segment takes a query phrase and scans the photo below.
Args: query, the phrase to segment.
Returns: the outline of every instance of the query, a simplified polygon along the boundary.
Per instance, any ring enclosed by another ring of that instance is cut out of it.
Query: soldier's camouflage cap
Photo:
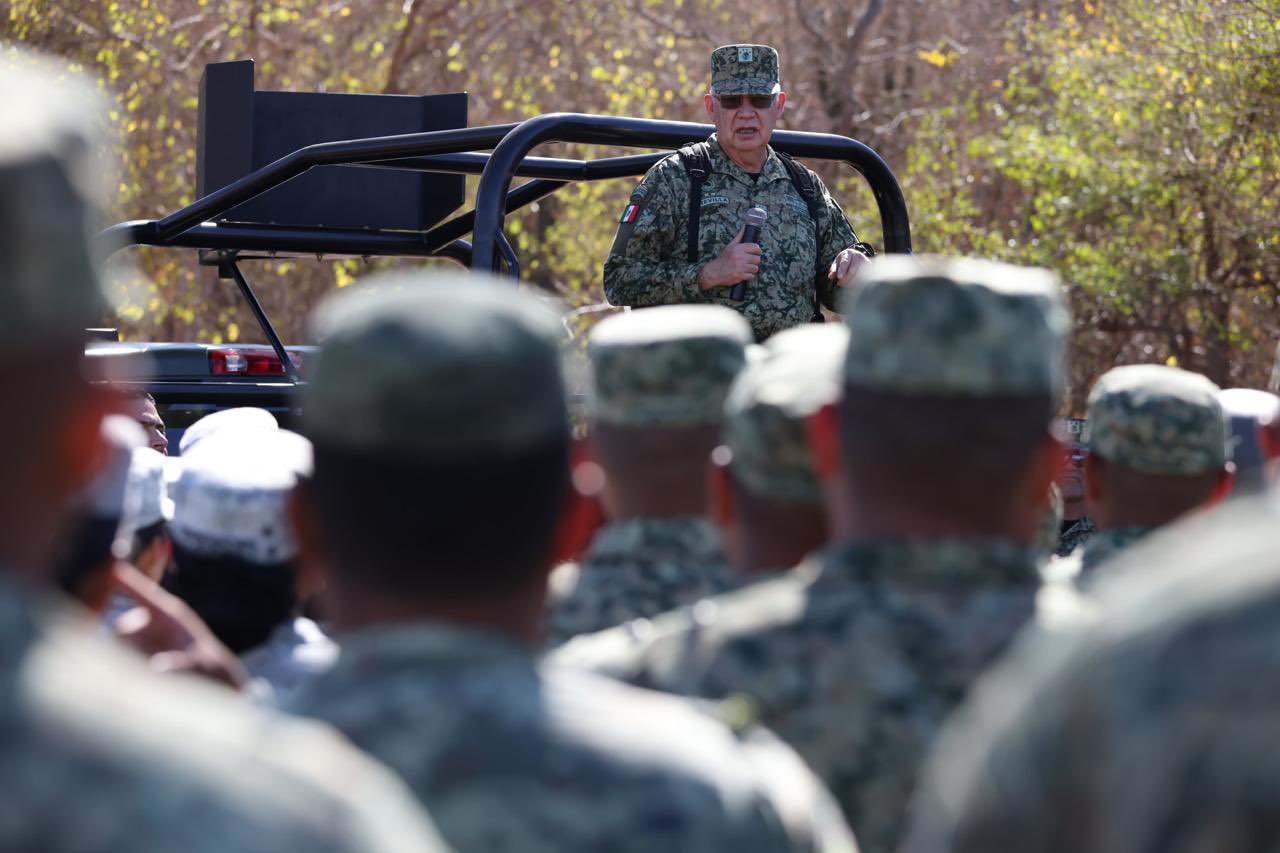
[[[322,347],[307,391],[303,419],[307,434],[318,444],[386,458],[400,457],[429,463],[462,461],[539,448],[568,435],[568,419],[561,359],[565,334],[556,315],[537,299],[488,277],[459,270],[399,272],[377,276],[325,299],[313,318],[313,329]]]
[[[840,396],[842,366],[849,336],[846,326],[836,323],[803,325],[774,335],[763,345],[764,357],[750,361],[732,385],[725,406],[725,443],[732,452],[731,470],[746,489],[757,496],[785,503],[821,504],[822,492],[809,449],[807,423],[810,416]]]
[[[841,308],[851,332],[845,367],[845,382],[851,385],[913,395],[986,397],[1049,394],[1057,399],[1064,389],[1064,350],[1069,321],[1057,276],[1048,270],[972,259],[931,256],[886,255],[876,258],[856,279]]]
[[[775,94],[780,91],[779,61],[778,52],[771,46],[754,44],[718,46],[711,54],[711,93],[717,95],[748,94]]]
[[[58,62],[9,46],[0,45],[0,178],[0,341],[18,345],[54,334],[74,334],[99,321],[105,307],[101,282],[89,246],[104,195],[102,171],[96,163],[103,106],[89,85]]]
[[[1161,475],[1192,475],[1220,468],[1230,459],[1228,426],[1219,398],[1220,389],[1205,376],[1173,367],[1158,365],[1136,365],[1113,368],[1098,379],[1091,391],[1085,441],[1088,451],[1116,464],[1143,473]]]
[[[592,417],[599,422],[634,427],[677,427],[721,423],[724,403],[730,385],[745,363],[747,346],[752,339],[749,325],[736,311],[717,305],[673,305],[635,310],[607,318],[592,330],[587,348],[590,365],[589,404]]]

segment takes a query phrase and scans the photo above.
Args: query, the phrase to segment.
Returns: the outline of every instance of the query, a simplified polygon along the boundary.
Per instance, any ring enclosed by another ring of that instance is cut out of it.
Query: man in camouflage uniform
[[[1058,557],[1066,557],[1086,542],[1097,531],[1093,521],[1086,515],[1085,496],[1085,475],[1084,471],[1086,454],[1083,442],[1083,436],[1088,420],[1080,418],[1067,418],[1063,423],[1067,436],[1067,459],[1057,484],[1062,498],[1061,529],[1055,552]]]
[[[1178,522],[1124,550],[1097,576],[1088,616],[1071,626],[1034,624],[995,669],[985,675],[943,731],[923,775],[903,853],[986,853],[997,850],[1048,853],[1260,853],[1276,848],[1280,765],[1274,745],[1280,735],[1280,554],[1276,537],[1280,522],[1273,494],[1242,498]]]
[[[1050,572],[1056,581],[1079,583],[1101,563],[1154,530],[1197,508],[1218,502],[1230,491],[1232,480],[1227,426],[1216,385],[1202,375],[1158,364],[1116,367],[1099,378],[1090,395],[1085,445],[1087,451],[1085,484],[1090,516],[1097,520],[1098,532],[1068,557],[1056,562]]]
[[[820,213],[816,228],[806,203],[776,152],[767,143],[785,106],[787,93],[781,91],[777,50],[763,45],[731,45],[718,48],[711,54],[711,90],[703,103],[717,130],[708,140],[711,166],[701,192],[696,261],[689,261],[688,240],[691,181],[679,155],[672,155],[653,167],[633,192],[622,216],[604,271],[604,291],[611,304],[640,307],[687,302],[706,302],[728,306],[747,318],[757,340],[814,319],[818,303],[834,310],[837,290],[850,282],[871,249],[859,243],[842,211],[815,173],[808,172]],[[769,214],[758,243],[740,243],[747,211],[758,205]],[[731,286],[749,280],[744,299],[731,298]]]
[[[0,392],[13,415],[0,423],[0,695],[0,847],[6,850],[73,851],[411,851],[440,849],[414,800],[389,775],[321,728],[260,714],[220,688],[159,677],[107,641],[85,613],[53,600],[49,585],[50,544],[65,521],[66,503],[93,471],[107,394],[86,382],[83,329],[99,323],[105,306],[89,246],[102,171],[92,160],[98,103],[65,69],[8,48],[0,50],[0,270]]]
[[[713,454],[713,513],[722,528],[729,560],[738,575],[745,578],[792,568],[828,540],[824,494],[808,448],[807,419],[839,397],[841,371],[849,332],[844,324],[807,325],[779,333],[764,345],[761,357],[750,360],[731,388],[726,402],[724,447]]]
[[[1063,452],[1051,432],[1051,420],[1063,388],[1062,354],[1068,321],[1056,278],[1046,271],[966,260],[891,256],[875,260],[852,291],[845,317],[851,329],[841,402],[817,414],[811,430],[818,470],[831,481],[833,545],[790,572],[652,621],[642,635],[621,628],[580,642],[611,643],[622,660],[604,668],[674,692],[713,697],[733,695],[801,753],[835,793],[866,851],[892,851],[920,761],[934,731],[980,671],[1033,613],[1038,555],[1032,545],[1043,516],[1043,500]]]
[[[324,302],[315,324],[323,345],[308,391],[303,421],[315,445],[314,478],[301,486],[298,533],[305,552],[326,572],[342,652],[336,667],[301,689],[295,708],[333,723],[354,742],[398,770],[432,811],[446,839],[466,851],[561,851],[851,850],[854,845],[834,803],[793,753],[761,732],[737,733],[686,703],[580,673],[540,666],[536,660],[548,572],[568,490],[568,419],[561,369],[559,320],[534,299],[477,276],[409,273],[358,286]]]
[[[603,504],[610,521],[597,532],[582,562],[563,565],[553,575],[547,635],[550,645],[557,645],[578,634],[602,630],[634,618],[653,616],[731,587],[735,582],[724,553],[720,533],[709,517],[707,483],[711,451],[719,444],[725,398],[731,383],[744,364],[750,332],[742,318],[718,306],[668,306],[612,316],[593,329],[587,346],[590,363],[589,405],[591,454],[604,473]]]

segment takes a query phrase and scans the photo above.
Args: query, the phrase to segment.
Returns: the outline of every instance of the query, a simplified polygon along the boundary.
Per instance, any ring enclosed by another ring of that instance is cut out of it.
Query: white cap
[[[105,459],[101,468],[74,501],[76,510],[82,517],[118,522],[114,550],[127,549],[137,525],[136,519],[140,497],[129,477],[131,461],[134,450],[146,443],[145,433],[133,419],[120,415],[108,415],[101,423],[100,432],[106,451]]]
[[[288,561],[297,555],[297,546],[287,511],[289,497],[299,478],[308,475],[311,469],[311,444],[305,437],[284,430],[260,430],[253,434],[233,430],[200,440],[199,447],[185,456],[182,471],[172,491],[174,510],[169,530],[176,545],[205,557],[230,557],[262,565]]]
[[[168,495],[168,485],[166,481],[166,457],[149,447],[139,447],[134,449],[128,473],[129,489],[137,493],[139,502],[135,522],[135,529],[142,529],[172,518],[173,504]]]
[[[191,451],[197,444],[216,434],[227,431],[255,433],[264,431],[273,432],[279,428],[274,416],[264,409],[249,407],[242,407],[223,410],[211,413],[192,424],[183,434],[179,443],[179,453],[184,455]]]

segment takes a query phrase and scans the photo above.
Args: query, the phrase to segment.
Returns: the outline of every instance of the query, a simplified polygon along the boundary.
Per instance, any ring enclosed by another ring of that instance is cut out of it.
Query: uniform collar
[[[462,627],[424,620],[367,627],[344,634],[338,639],[339,649],[338,669],[357,668],[366,673],[401,664],[464,664],[469,665],[520,662],[532,663],[532,655],[516,642],[494,631]]]
[[[968,586],[978,584],[1035,586],[1039,581],[1037,552],[1031,547],[1003,539],[981,537],[969,538],[946,537],[926,539],[875,539],[841,543],[829,547],[821,556],[823,577],[843,582],[908,583],[921,581]]]
[[[719,530],[711,521],[702,516],[676,516],[670,517],[635,518],[610,522],[596,533],[583,563],[650,563],[656,561],[673,561],[694,565],[719,564],[725,562]]]
[[[749,184],[758,183],[766,183],[781,179],[789,180],[787,173],[776,153],[769,145],[768,154],[757,182],[746,170],[730,159],[718,142],[717,135],[713,133],[707,140],[710,147],[713,171],[729,176],[741,182]]]

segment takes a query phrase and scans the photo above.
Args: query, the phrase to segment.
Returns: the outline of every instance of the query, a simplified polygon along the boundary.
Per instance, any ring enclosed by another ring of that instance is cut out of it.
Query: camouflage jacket
[[[1064,532],[1062,533],[1056,553],[1060,557],[1066,557],[1083,544],[1095,533],[1097,528],[1089,517],[1082,517]]]
[[[0,580],[0,780],[0,849],[66,853],[92,850],[167,853],[174,851],[429,851],[445,849],[403,785],[325,728],[257,710],[226,690],[174,676],[155,676],[100,634],[90,622]]]
[[[1089,577],[1098,566],[1150,533],[1153,528],[1145,526],[1127,526],[1096,531],[1079,547],[1068,556],[1055,561],[1054,575],[1078,585]]]
[[[819,221],[820,271],[815,277],[814,225],[804,201],[772,149],[757,181],[727,157],[712,134],[710,139],[712,170],[703,187],[699,234],[700,257],[696,263],[687,262],[689,178],[677,154],[655,164],[631,195],[604,268],[604,291],[611,304],[639,307],[688,302],[707,302],[729,306],[745,315],[758,341],[780,330],[809,322],[815,313],[815,292],[824,306],[835,309],[836,283],[826,277],[828,268],[838,253],[858,241],[842,210],[816,175],[812,175],[825,214]],[[767,209],[769,217],[760,237],[762,255],[759,275],[748,286],[745,300],[730,300],[728,287],[701,291],[697,282],[698,271],[729,245],[745,221],[746,211],[755,205]]]
[[[552,656],[556,662],[589,668],[636,683],[693,696],[728,697],[753,709],[762,722],[799,751],[837,797],[864,850],[888,853],[894,847],[919,764],[935,730],[986,664],[1001,652],[1016,630],[1032,615],[1038,576],[1035,550],[998,541],[873,541],[832,547],[789,572],[640,625],[630,625],[571,642]]]
[[[559,645],[575,635],[603,630],[633,619],[651,617],[731,588],[738,583],[723,554],[720,533],[710,520],[697,516],[630,519],[609,523],[597,533],[582,563],[559,566],[552,576],[547,633],[549,646]]]
[[[242,655],[242,662],[251,676],[264,682],[270,687],[270,698],[276,702],[282,702],[302,684],[331,667],[338,656],[337,646],[312,619],[295,616],[275,628],[266,642]]]
[[[1090,590],[1094,613],[1073,628],[1029,628],[999,665],[986,673],[938,738],[915,800],[905,853],[986,853],[993,850],[1050,853],[1247,853],[1275,848],[1276,804],[1280,796],[1280,654],[1280,554],[1275,545],[1280,516],[1272,496],[1239,502],[1175,522],[1113,556]]]
[[[401,774],[434,816],[443,835],[461,851],[662,851],[852,849],[851,836],[835,805],[795,755],[778,742],[745,738],[690,704],[584,673],[540,665],[525,650],[498,634],[423,622],[370,628],[341,637],[341,655],[336,667],[307,685],[295,696],[294,709],[330,722],[361,747]]]

